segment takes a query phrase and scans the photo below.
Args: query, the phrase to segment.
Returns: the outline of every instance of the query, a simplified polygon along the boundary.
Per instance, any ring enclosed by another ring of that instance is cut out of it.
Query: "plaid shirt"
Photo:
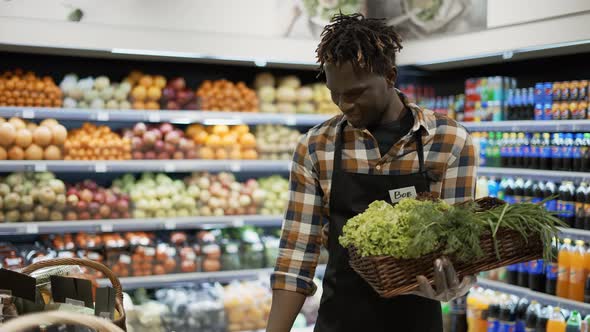
[[[313,280],[321,245],[325,242],[329,220],[329,202],[334,153],[335,140],[339,125],[345,121],[343,116],[339,115],[309,130],[301,139],[294,154],[290,178],[289,201],[283,224],[279,255],[271,281],[273,289],[293,291],[308,295],[314,294],[316,287]],[[474,194],[476,177],[477,154],[471,138],[465,128],[450,119],[406,102],[414,117],[414,125],[410,132],[400,139],[384,157],[380,155],[377,140],[366,130],[361,130],[348,126],[344,130],[344,144],[342,154],[342,166],[344,171],[367,174],[405,175],[418,172],[419,166],[413,133],[421,128],[425,128],[422,138],[424,146],[425,166],[431,179],[431,191],[439,193],[441,198],[450,204],[472,199]]]

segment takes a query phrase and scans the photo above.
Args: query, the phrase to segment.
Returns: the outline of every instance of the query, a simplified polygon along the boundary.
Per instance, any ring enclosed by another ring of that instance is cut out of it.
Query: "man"
[[[315,331],[384,331],[417,332],[442,331],[440,303],[464,295],[476,279],[470,275],[459,282],[450,262],[446,259],[434,261],[435,275],[433,287],[424,276],[416,276],[419,287],[414,293],[384,300],[349,266],[346,251],[337,241],[348,218],[364,211],[372,201],[382,199],[390,200],[390,194],[400,189],[411,187],[417,192],[437,192],[448,204],[472,199],[475,185],[477,160],[472,141],[465,129],[454,121],[409,103],[393,86],[397,76],[395,53],[401,49],[400,39],[394,28],[377,19],[366,19],[360,14],[336,16],[323,32],[317,55],[333,100],[343,113],[310,130],[299,143],[294,154],[290,184],[290,198],[283,226],[279,257],[272,277],[273,297],[267,332],[289,331],[307,296],[315,293],[313,279],[321,245],[326,236],[329,259],[323,283],[323,293]]]

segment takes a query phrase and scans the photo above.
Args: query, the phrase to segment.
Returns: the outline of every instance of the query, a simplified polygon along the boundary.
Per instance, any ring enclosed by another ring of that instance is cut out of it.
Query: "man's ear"
[[[388,87],[393,88],[394,85],[397,79],[397,74],[398,74],[396,66],[393,66],[390,71],[387,75],[386,78],[388,85]]]

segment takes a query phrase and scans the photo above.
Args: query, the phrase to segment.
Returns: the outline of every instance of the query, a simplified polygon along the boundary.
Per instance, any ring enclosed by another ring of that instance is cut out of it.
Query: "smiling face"
[[[341,64],[335,64],[327,63],[323,66],[326,77],[326,83],[331,93],[332,100],[341,110],[350,124],[357,128],[362,129],[373,126],[379,123],[390,105],[393,92],[391,86],[386,77],[364,70],[356,68],[349,62]]]

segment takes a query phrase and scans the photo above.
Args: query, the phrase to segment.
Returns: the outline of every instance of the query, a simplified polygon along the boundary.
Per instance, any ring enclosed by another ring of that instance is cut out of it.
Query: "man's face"
[[[344,114],[347,120],[356,128],[363,129],[378,124],[387,108],[390,102],[391,94],[389,90],[389,85],[385,77],[362,69],[355,69],[350,62],[340,64],[334,64],[328,63],[324,65],[327,86],[331,92],[332,99]]]

